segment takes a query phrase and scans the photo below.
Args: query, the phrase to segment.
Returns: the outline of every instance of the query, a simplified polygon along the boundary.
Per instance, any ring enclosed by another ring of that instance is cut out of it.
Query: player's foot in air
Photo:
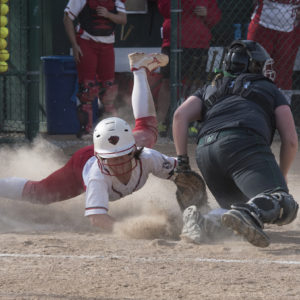
[[[263,225],[258,223],[247,211],[239,209],[232,209],[222,215],[222,224],[233,230],[236,234],[240,235],[246,239],[250,243],[255,246],[260,247],[268,247],[270,243],[269,237],[264,233],[263,229]]]
[[[167,55],[160,53],[150,53],[152,54],[139,53],[135,52],[137,53],[132,53],[128,55],[130,66],[131,71],[138,70],[141,68],[145,68],[151,72],[155,70],[160,67],[166,66],[167,65],[169,61],[169,57]]]

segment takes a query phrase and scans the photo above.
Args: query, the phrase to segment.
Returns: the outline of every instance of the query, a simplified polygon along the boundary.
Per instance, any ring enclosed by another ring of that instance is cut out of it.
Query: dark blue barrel
[[[77,118],[76,107],[76,99],[75,95],[77,87],[77,74],[76,65],[73,56],[45,56],[47,57],[42,57],[45,77],[46,99],[47,127],[48,134],[74,134],[78,132],[79,128],[79,122]]]

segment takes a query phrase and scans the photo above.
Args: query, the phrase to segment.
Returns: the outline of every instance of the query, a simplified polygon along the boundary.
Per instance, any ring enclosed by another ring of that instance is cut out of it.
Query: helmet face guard
[[[263,74],[267,77],[264,73],[264,68],[267,61],[272,60],[267,52],[259,43],[249,40],[237,40],[232,43],[229,47],[229,49],[224,61],[225,71],[226,71],[234,75],[239,75],[239,74],[248,72],[251,73]],[[268,73],[271,77],[271,69]],[[272,76],[274,77],[274,73]]]
[[[119,158],[123,158],[118,160],[115,158],[103,158],[96,155],[98,160],[98,165],[102,173],[106,175],[113,176],[119,176],[124,175],[132,171],[137,165],[137,161],[133,154],[134,152],[135,151],[132,152]]]
[[[249,64],[249,57],[247,53],[245,48],[240,46],[241,45],[234,45],[228,52],[225,58],[225,70],[233,75],[247,72],[247,71]]]

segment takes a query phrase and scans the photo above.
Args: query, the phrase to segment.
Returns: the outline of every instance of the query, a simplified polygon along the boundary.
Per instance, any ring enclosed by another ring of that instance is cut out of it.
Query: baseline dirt
[[[175,187],[171,182],[161,181],[152,176],[146,186],[140,191],[124,199],[111,204],[110,213],[120,221],[113,234],[108,235],[91,228],[87,220],[83,217],[84,203],[84,196],[61,203],[48,206],[33,205],[0,198],[0,299],[119,299],[231,299],[300,299],[300,219],[285,227],[268,226],[267,231],[271,238],[272,244],[266,249],[256,248],[238,238],[201,245],[188,244],[179,240],[179,233],[182,225],[180,212],[175,199]],[[43,140],[37,142],[33,149],[25,149],[0,151],[1,176],[26,176],[32,178],[42,178],[62,164],[69,157],[70,147],[65,152]],[[296,199],[300,197],[300,157],[299,153],[289,176],[289,189]],[[173,144],[165,142],[157,144],[156,149],[170,155],[175,155]],[[190,145],[190,154],[194,169],[197,170],[194,160],[194,146]],[[273,149],[277,157],[279,149],[277,141]],[[213,207],[218,206],[210,196],[210,202]],[[17,158],[19,163],[13,163]]]

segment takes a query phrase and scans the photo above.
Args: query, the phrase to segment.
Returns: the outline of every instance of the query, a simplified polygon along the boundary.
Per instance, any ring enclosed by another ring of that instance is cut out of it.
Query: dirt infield
[[[300,299],[300,219],[285,227],[268,226],[267,231],[271,238],[272,244],[266,249],[256,248],[238,238],[202,245],[189,244],[179,240],[179,233],[182,226],[180,212],[175,199],[175,188],[171,182],[161,181],[152,176],[146,186],[134,194],[111,204],[110,213],[120,221],[111,235],[102,233],[92,228],[83,216],[84,204],[84,196],[57,204],[42,206],[0,199],[0,299],[116,299],[268,299]],[[30,149],[22,148],[15,151],[6,149],[0,150],[1,176],[25,176],[34,179],[42,178],[60,166],[79,145],[73,144],[64,151],[50,143],[40,140]],[[300,158],[299,154],[289,176],[290,191],[297,199],[300,194]],[[155,147],[168,155],[174,155],[173,145],[164,141]],[[190,157],[194,155],[194,146],[190,145]],[[278,158],[278,142],[273,149]],[[210,196],[210,202],[213,207],[218,206]],[[193,161],[193,169],[197,167]]]

